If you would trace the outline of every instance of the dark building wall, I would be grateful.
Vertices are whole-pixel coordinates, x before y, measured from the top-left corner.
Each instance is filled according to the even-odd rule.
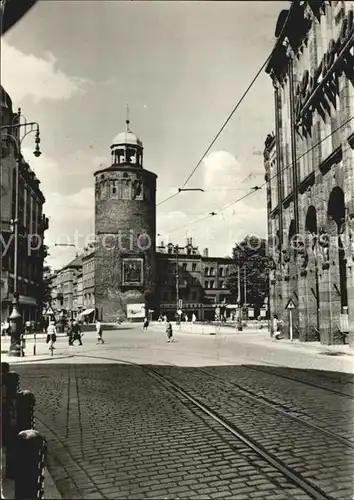
[[[95,292],[96,306],[104,321],[113,321],[118,317],[126,317],[127,303],[145,303],[148,307],[153,309],[155,305],[156,271],[155,245],[156,223],[156,175],[143,169],[125,167],[113,168],[95,173],[96,187],[95,229],[97,241],[96,249]],[[123,273],[123,266],[135,265],[139,266],[142,261],[142,281],[133,284],[125,283]],[[140,189],[136,189],[135,183],[141,181]],[[126,259],[138,259],[133,262]]]
[[[43,213],[43,206],[45,199],[40,188],[40,181],[23,158],[19,166],[19,216],[18,231],[19,235],[18,244],[18,284],[19,302],[23,320],[38,320],[41,313],[40,298],[41,282],[43,278],[43,263],[46,256],[46,250],[44,244],[44,234],[48,226],[48,220]],[[11,100],[7,93],[1,88],[2,99],[1,106],[1,125],[9,127],[2,132],[1,149],[1,234],[2,238],[1,259],[1,309],[3,317],[7,317],[11,311],[14,287],[14,279],[9,275],[14,273],[14,229],[11,220],[15,218],[16,193],[15,189],[17,152],[15,140],[18,140],[18,128],[11,126],[17,123],[17,115],[13,112]]]
[[[193,252],[188,255],[188,245],[185,247],[179,247],[178,260],[179,272],[179,298],[182,299],[182,308],[183,312],[189,314],[195,313],[198,319],[213,319],[215,312],[214,304],[221,302],[227,297],[230,298],[230,292],[225,288],[221,288],[221,282],[224,285],[231,268],[235,262],[232,259],[207,257],[201,256],[197,248],[193,246]],[[172,245],[173,251],[168,253],[166,248],[159,247],[157,252],[158,284],[159,312],[167,314],[170,319],[174,319],[177,307],[176,296],[176,252]],[[213,281],[213,288],[210,288],[210,281]]]

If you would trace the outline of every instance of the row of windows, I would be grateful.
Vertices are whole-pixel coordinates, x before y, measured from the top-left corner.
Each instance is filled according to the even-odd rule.
[[[204,274],[206,276],[216,276],[216,271],[214,267],[205,267]],[[218,270],[218,276],[221,277],[226,276],[228,273],[228,268],[219,267]]]
[[[217,283],[213,280],[208,281],[206,280],[205,279],[204,285],[205,289],[212,289],[217,287]],[[225,288],[225,284],[223,280],[219,280],[219,288]]]
[[[128,180],[112,181],[103,181],[96,185],[96,194],[98,198],[102,200],[107,199],[132,200],[130,199],[140,200],[144,200],[144,191],[142,183],[138,181],[134,181],[127,179]]]
[[[175,300],[176,298],[176,293],[177,292],[173,291],[166,290],[162,292],[161,300],[165,302],[169,302]],[[193,290],[183,298],[185,299],[183,300],[196,301],[197,301],[199,296],[198,292]]]
[[[83,265],[83,273],[87,273],[93,271],[94,271],[95,267],[95,261],[93,260],[84,264]]]
[[[83,305],[86,306],[91,306],[95,304],[94,295],[93,293],[88,293],[83,295]]]
[[[83,281],[83,288],[86,288],[94,286],[94,279],[95,278],[91,277],[89,278],[88,278],[84,280]]]
[[[192,272],[196,272],[198,271],[197,264],[195,263],[189,263],[183,262],[182,265],[182,269],[184,270],[188,270]],[[216,276],[216,271],[214,267],[205,267],[204,274],[206,276]],[[221,277],[226,276],[228,272],[228,268],[219,267],[218,270],[218,276]]]
[[[142,153],[138,153],[135,149],[129,148],[128,147],[125,151],[125,148],[120,148],[112,152],[112,157],[113,163],[120,164],[126,164],[126,163],[134,165],[139,164],[137,165],[142,165]]]

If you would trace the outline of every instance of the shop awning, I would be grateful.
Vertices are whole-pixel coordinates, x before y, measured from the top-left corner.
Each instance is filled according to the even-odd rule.
[[[94,309],[85,309],[84,311],[79,314],[85,316],[90,314],[94,312],[96,310]]]

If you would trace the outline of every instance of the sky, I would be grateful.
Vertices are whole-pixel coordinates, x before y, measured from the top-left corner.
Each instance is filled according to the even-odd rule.
[[[24,155],[39,179],[46,199],[44,211],[49,218],[50,229],[46,233],[46,243],[49,247],[48,264],[57,269],[69,262],[94,236],[94,171],[110,164],[110,147],[113,137],[125,128],[126,104],[129,103],[131,128],[144,143],[144,168],[157,173],[157,203],[161,202],[182,186],[271,51],[275,41],[274,32],[278,14],[290,3],[285,1],[136,1],[42,0],[2,38],[1,82],[13,100],[14,108],[21,107],[26,119],[40,123],[42,156],[38,159],[33,156],[34,137],[28,136],[23,143]],[[207,247],[212,256],[231,256],[233,246],[247,234],[266,235],[266,195],[265,188],[222,211],[223,207],[235,201],[264,181],[263,151],[265,136],[275,129],[273,89],[269,76],[263,71],[217,141],[188,182],[187,188],[202,188],[205,192],[184,192],[157,207],[157,242],[185,244],[186,237],[191,237],[200,250]],[[54,243],[72,243],[77,247],[55,247]],[[197,223],[212,211],[218,215]]]

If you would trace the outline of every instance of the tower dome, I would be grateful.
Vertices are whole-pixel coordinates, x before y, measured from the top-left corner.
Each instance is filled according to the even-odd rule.
[[[142,142],[133,132],[129,127],[129,120],[126,120],[126,130],[123,132],[119,133],[114,137],[112,142],[112,146],[119,145],[137,145],[141,147],[142,147]]]
[[[131,123],[127,117],[126,124],[126,130],[116,135],[113,139],[111,147],[112,165],[119,166],[131,165],[130,166],[142,167],[143,151],[143,145],[141,140],[134,134],[129,125]]]

